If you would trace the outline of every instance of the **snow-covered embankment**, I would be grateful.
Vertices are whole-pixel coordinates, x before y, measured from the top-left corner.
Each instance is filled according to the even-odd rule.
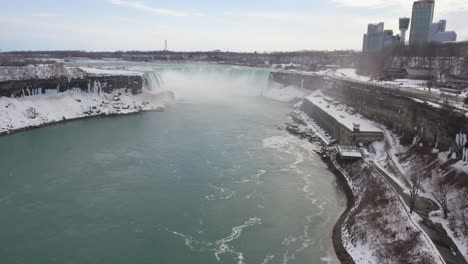
[[[142,73],[82,68],[61,68],[56,66],[35,67],[5,70],[0,78],[3,82],[16,81],[25,81],[24,85],[31,83],[47,83],[45,85],[51,85],[58,80],[68,79],[67,83],[70,87],[58,87],[53,90],[40,87],[23,87],[19,97],[0,97],[0,135],[8,134],[23,130],[69,120],[104,115],[120,115],[154,110],[161,111],[175,100],[173,93],[168,91],[162,92],[143,90],[144,82]],[[85,87],[74,87],[77,82]],[[140,78],[139,82],[133,81],[135,77]],[[54,70],[59,69],[54,73],[46,71]],[[135,90],[143,92],[135,94]],[[128,89],[128,85],[132,86],[132,89]],[[18,71],[22,74],[17,75]],[[134,86],[138,86],[136,90]]]

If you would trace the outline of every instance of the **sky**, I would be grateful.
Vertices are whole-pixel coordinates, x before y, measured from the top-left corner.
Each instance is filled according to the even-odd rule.
[[[131,50],[164,50],[164,41],[168,40],[169,50],[178,51],[208,51],[212,50],[252,52],[311,50],[362,49],[362,36],[366,31],[368,23],[385,22],[385,28],[398,32],[398,17],[411,17],[412,0],[206,0],[82,0],[78,1],[60,0],[0,0],[0,49],[4,51],[13,50],[77,50],[100,51]],[[447,30],[455,30],[458,34],[458,40],[468,40],[468,0],[437,0],[434,20],[447,19]]]

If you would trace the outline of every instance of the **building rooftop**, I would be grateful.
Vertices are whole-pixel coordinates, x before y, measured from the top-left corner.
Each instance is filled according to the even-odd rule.
[[[356,159],[360,159],[364,157],[363,156],[359,148],[355,146],[348,146],[338,145],[336,148],[340,156],[344,158]]]
[[[316,91],[305,99],[310,102],[322,110],[327,113],[341,124],[353,132],[355,125],[360,125],[360,132],[381,132],[383,131],[373,125],[372,122],[366,119],[359,114],[355,113],[354,109],[343,104],[331,98],[324,96],[320,91]]]

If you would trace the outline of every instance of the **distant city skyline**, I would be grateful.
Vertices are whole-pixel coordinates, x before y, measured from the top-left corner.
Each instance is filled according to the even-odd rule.
[[[163,50],[167,39],[169,44],[169,50],[180,51],[199,51],[220,50],[260,52],[304,50],[324,50],[347,49],[361,50],[362,45],[362,34],[370,23],[385,22],[385,28],[399,32],[398,19],[402,17],[411,17],[413,0],[289,0],[225,1],[205,0],[201,1],[165,0],[91,0],[73,1],[45,0],[23,0],[11,1],[1,0],[0,17],[0,50],[87,50],[104,51],[127,50]],[[434,20],[447,19],[449,29],[457,31],[459,41],[468,40],[468,1],[452,0],[436,0]]]

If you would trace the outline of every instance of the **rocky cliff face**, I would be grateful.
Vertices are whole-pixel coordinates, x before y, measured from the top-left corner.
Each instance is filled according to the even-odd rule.
[[[0,66],[0,97],[16,97],[49,93],[64,92],[68,90],[97,91],[109,93],[115,90],[124,88],[130,91],[134,94],[141,93],[143,85],[143,73],[139,73],[123,71],[105,70],[65,66],[61,64],[37,64],[39,65],[16,66]]]
[[[369,119],[379,122],[396,131],[402,138],[402,143],[410,144],[416,136],[427,145],[436,146],[441,150],[447,150],[453,146],[455,135],[461,131],[468,131],[468,118],[462,113],[447,106],[435,107],[427,103],[416,101],[412,98],[405,96],[371,85],[360,85],[344,81],[333,80],[322,76],[304,75],[300,74],[272,73],[271,79],[284,85],[297,85],[303,82],[303,88],[311,90],[321,89],[325,95],[331,96],[352,107],[359,113]]]
[[[297,73],[293,72],[283,72],[279,71],[277,72],[272,72],[270,76],[270,80],[287,86],[291,85],[311,90],[317,89],[325,84],[325,80],[314,75],[306,75],[302,73],[298,72]]]
[[[9,81],[0,81],[0,96],[11,97],[11,96],[18,97],[25,95],[29,95],[29,93],[40,93],[45,94],[49,90],[61,92],[74,89],[79,89],[83,91],[89,91],[94,89],[98,89],[101,91],[109,93],[117,89],[126,88],[134,94],[141,93],[143,85],[143,80],[142,76],[86,76],[78,78],[71,78],[63,77],[48,79],[13,80]]]

